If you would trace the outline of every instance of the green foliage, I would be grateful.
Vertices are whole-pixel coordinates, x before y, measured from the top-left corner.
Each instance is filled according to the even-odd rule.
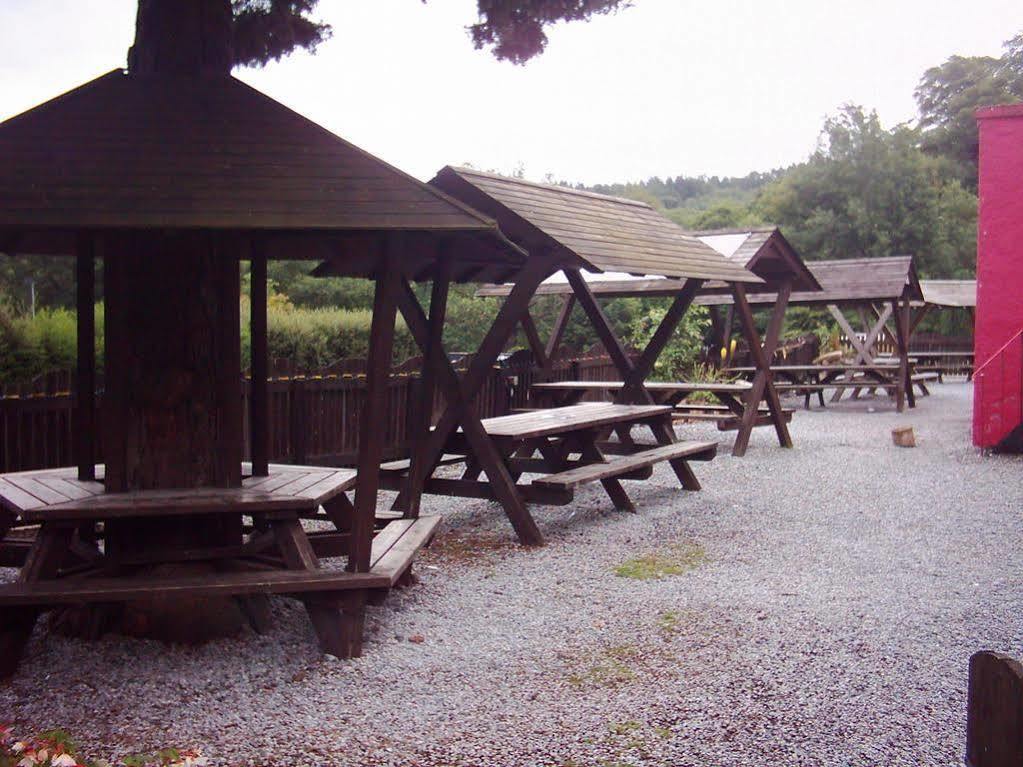
[[[302,369],[312,371],[327,367],[344,358],[365,358],[368,350],[372,313],[368,310],[268,308],[268,345],[270,358],[286,358]],[[398,363],[417,353],[411,335],[402,321],[396,324],[393,359]],[[247,331],[243,340],[243,360],[250,360]]]
[[[926,152],[949,159],[963,184],[971,189],[977,188],[978,130],[974,114],[981,107],[1014,102],[1023,99],[1023,33],[1006,42],[1002,58],[952,56],[940,65],[927,69],[914,92],[920,114],[921,146]]]
[[[657,361],[651,378],[655,380],[676,381],[685,378],[687,373],[699,358],[703,348],[703,342],[709,323],[709,316],[706,307],[692,307],[687,312]],[[669,304],[665,298],[652,302],[640,303],[640,308],[627,324],[624,337],[629,346],[640,349],[644,348],[667,312]]]
[[[848,105],[826,121],[818,149],[807,163],[793,167],[785,176],[763,190],[756,203],[763,217],[780,225],[795,248],[807,258],[820,259],[914,255],[922,275],[933,276],[972,272],[974,248],[963,245],[972,241],[976,210],[968,202],[972,197],[950,173],[946,162],[926,155],[917,147],[918,133],[902,125],[890,131],[883,129],[876,113]]]
[[[629,0],[562,0],[558,3],[547,0],[478,0],[478,22],[468,28],[476,48],[492,47],[495,58],[522,64],[544,51],[548,40],[543,28],[561,21],[588,20],[594,15],[610,13],[630,5]]]

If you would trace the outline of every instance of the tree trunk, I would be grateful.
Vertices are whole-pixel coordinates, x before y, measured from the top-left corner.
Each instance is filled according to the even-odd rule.
[[[230,0],[139,0],[136,23],[136,40],[128,54],[128,69],[132,74],[197,75],[230,75],[232,63],[231,47],[232,17]]]

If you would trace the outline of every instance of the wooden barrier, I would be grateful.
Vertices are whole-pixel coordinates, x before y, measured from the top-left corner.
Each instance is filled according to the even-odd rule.
[[[364,406],[365,360],[343,360],[315,374],[301,373],[286,361],[276,360],[271,363],[268,388],[269,426],[269,459],[279,463],[350,466],[358,453],[359,415]],[[74,465],[74,399],[71,373],[51,373],[34,381],[0,390],[0,473]],[[394,368],[388,385],[388,416],[383,426],[385,459],[407,456],[409,433],[414,421],[421,358],[415,356]],[[535,376],[531,359],[520,357],[517,363],[493,369],[481,388],[475,405],[481,418],[504,415],[525,401]],[[608,357],[593,356],[557,362],[558,380],[608,380],[615,376]],[[248,381],[241,382],[244,418],[245,454],[249,455]],[[438,391],[431,416],[434,421],[444,409],[443,393]],[[455,366],[459,373],[466,371],[473,357],[465,355]],[[102,461],[102,439],[97,440],[95,460]],[[102,383],[97,393],[97,407],[102,414]]]
[[[365,359],[346,359],[315,373],[302,373],[286,360],[272,360],[268,385],[269,429],[269,459],[276,462],[341,466],[353,464],[357,455],[359,434],[358,419],[364,405]],[[71,373],[57,371],[25,384],[0,389],[0,473],[61,467],[74,464],[74,399]],[[480,418],[499,416],[529,405],[529,389],[540,378],[529,352],[512,354],[501,367],[494,369],[480,390],[476,404]],[[385,458],[389,460],[407,456],[409,434],[412,427],[420,379],[421,357],[413,357],[394,368],[388,385],[388,418],[383,425]],[[618,375],[608,356],[592,354],[581,357],[557,360],[547,380],[613,380]],[[243,399],[245,454],[249,456],[248,381],[240,384]],[[431,418],[436,421],[444,407],[443,392],[437,391]],[[464,372],[473,359],[468,354],[456,363],[457,372]],[[102,461],[102,439],[97,439],[95,460]],[[97,393],[97,407],[102,414],[102,383]]]
[[[1019,662],[1004,654],[981,650],[970,658],[967,712],[967,741],[965,762],[968,767],[1018,767],[1023,764],[1023,667]]]

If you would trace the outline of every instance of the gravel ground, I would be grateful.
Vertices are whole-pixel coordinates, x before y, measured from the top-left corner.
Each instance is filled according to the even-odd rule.
[[[967,658],[980,647],[1020,654],[1023,641],[1023,486],[1018,458],[979,456],[969,443],[970,385],[952,382],[935,386],[914,411],[898,416],[885,397],[796,414],[791,426],[796,449],[778,449],[770,429],[758,429],[743,460],[727,455],[696,467],[705,490],[686,495],[663,464],[647,483],[629,483],[640,514],[614,512],[598,486],[582,490],[574,506],[534,510],[549,544],[538,550],[520,549],[496,505],[428,497],[424,511],[446,515],[446,530],[418,565],[419,583],[372,610],[364,658],[346,662],[319,655],[302,608],[286,600],[275,601],[277,627],[269,634],[180,649],[113,636],[91,643],[59,638],[38,628],[18,676],[0,688],[0,720],[13,720],[19,733],[61,725],[99,755],[114,756],[163,746],[200,747],[216,764],[309,765],[928,765],[962,764]],[[613,569],[635,555],[669,551],[679,544],[706,555],[693,570],[657,581],[618,577]],[[888,432],[902,423],[915,426],[918,448],[893,448]],[[679,427],[686,435],[721,436],[711,426]]]

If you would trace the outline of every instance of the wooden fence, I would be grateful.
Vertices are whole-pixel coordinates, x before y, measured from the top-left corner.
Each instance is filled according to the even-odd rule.
[[[274,361],[269,382],[270,459],[279,462],[332,465],[352,465],[357,458],[360,414],[363,410],[365,360],[345,360],[315,374],[296,373],[286,362]],[[0,389],[0,473],[74,465],[74,403],[71,373],[62,372],[45,375],[32,383]],[[421,358],[414,358],[393,369],[388,389],[388,418],[381,426],[385,433],[385,458],[406,456],[419,396]],[[528,388],[537,376],[530,356],[518,354],[492,370],[475,401],[481,417],[500,416],[526,404]],[[607,356],[593,356],[556,362],[554,380],[609,380],[619,377]],[[249,446],[248,383],[241,382],[247,455]],[[445,402],[438,392],[431,417],[438,418]],[[455,368],[461,372],[469,367],[471,356],[458,361]],[[97,436],[97,460],[102,461],[102,433]],[[97,393],[97,404],[102,414],[102,389]]]

